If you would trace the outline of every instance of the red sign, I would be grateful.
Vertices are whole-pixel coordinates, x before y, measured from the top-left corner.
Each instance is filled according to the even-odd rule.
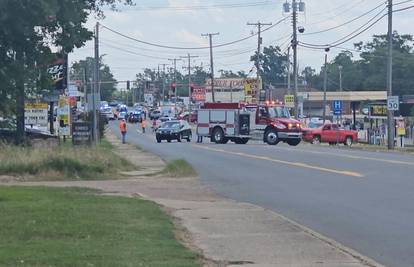
[[[207,88],[195,85],[194,84],[192,95],[192,99],[195,101],[201,102],[205,102],[206,98],[206,89]]]

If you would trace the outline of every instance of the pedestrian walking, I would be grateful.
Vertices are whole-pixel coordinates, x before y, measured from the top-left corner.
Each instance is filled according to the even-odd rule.
[[[146,122],[145,118],[141,118],[141,123],[142,133],[145,133],[146,126]]]
[[[127,129],[126,126],[126,120],[124,119],[120,122],[119,127],[122,137],[122,144],[125,144],[126,138]]]

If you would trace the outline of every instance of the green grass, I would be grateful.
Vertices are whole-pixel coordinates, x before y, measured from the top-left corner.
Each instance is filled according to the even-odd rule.
[[[178,159],[180,160],[175,160],[168,162],[168,163],[162,171],[161,173],[167,175],[171,177],[192,177],[197,176],[197,173],[193,167],[186,161],[182,159]]]
[[[46,147],[42,148],[22,147],[0,144],[0,175],[25,176],[27,180],[85,180],[112,179],[116,177],[120,171],[126,171],[135,170],[138,168],[112,151],[112,146],[108,141],[104,140],[96,147],[74,147],[71,145],[65,144],[54,149]]]
[[[166,214],[154,203],[138,199],[108,196],[99,196],[97,191],[78,188],[57,189],[42,187],[0,187],[0,266],[120,266],[181,266],[199,266],[196,254],[184,248],[174,237],[173,226]]]

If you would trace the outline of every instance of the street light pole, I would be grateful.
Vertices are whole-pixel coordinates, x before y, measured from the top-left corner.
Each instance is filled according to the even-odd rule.
[[[297,4],[296,0],[292,0],[292,16],[293,24],[292,22],[293,30],[293,38],[292,42],[293,54],[293,65],[294,85],[294,97],[295,115],[296,120],[298,117],[298,101],[297,97],[298,87],[297,81],[298,83],[297,76]]]
[[[323,97],[323,124],[325,124],[326,118],[326,109],[327,101],[326,97],[327,89],[327,52],[325,55],[324,71],[324,75],[323,90],[324,90]]]
[[[393,19],[393,0],[388,0],[388,44],[387,67],[387,95],[392,97],[392,61],[393,33],[393,23],[392,25]],[[389,109],[388,109],[387,113],[388,127],[388,149],[394,149],[394,111]]]

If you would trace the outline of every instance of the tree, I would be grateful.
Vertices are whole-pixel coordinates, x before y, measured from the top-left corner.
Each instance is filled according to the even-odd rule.
[[[286,55],[282,55],[280,48],[276,46],[263,47],[263,53],[260,54],[261,66],[259,73],[263,80],[264,84],[271,84],[273,85],[284,84],[287,73],[287,67],[288,61]],[[251,56],[251,61],[256,62],[257,56],[257,51],[255,55]]]
[[[101,91],[101,100],[109,101],[113,99],[113,94],[116,90],[117,82],[112,73],[109,66],[103,63],[103,57],[101,56],[99,63],[99,70],[100,80],[103,82],[100,87]],[[84,81],[86,77],[86,83],[93,80],[93,77],[95,65],[95,59],[91,57],[88,57],[84,60],[80,60],[79,62],[75,62],[72,66],[71,71],[71,77],[76,80]],[[87,92],[90,92],[90,87]]]
[[[115,4],[122,2],[132,5],[132,0],[6,0],[2,0],[0,7],[0,61],[2,65],[0,73],[0,81],[7,80],[7,86],[1,89],[0,95],[5,95],[5,100],[9,99],[15,103],[15,109],[11,111],[16,114],[17,124],[16,142],[21,144],[24,140],[24,109],[25,95],[30,91],[35,91],[42,87],[42,83],[47,80],[45,72],[48,60],[50,60],[52,54],[50,46],[60,47],[63,53],[69,53],[76,47],[82,47],[87,40],[92,38],[93,33],[86,28],[85,24],[90,14],[95,14],[99,17],[103,16],[102,6],[108,5],[114,8]]]
[[[247,76],[247,74],[243,71],[239,71],[235,73],[231,70],[225,70],[221,69],[220,71],[219,69],[220,74],[220,78],[246,78]]]

